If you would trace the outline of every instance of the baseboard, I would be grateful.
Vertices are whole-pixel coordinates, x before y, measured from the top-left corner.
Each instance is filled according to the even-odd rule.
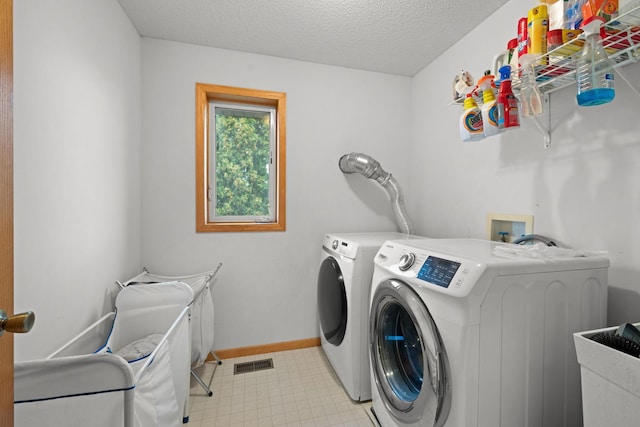
[[[277,352],[291,350],[320,346],[321,342],[320,337],[312,338],[299,340],[275,343],[229,349],[215,350],[216,355],[222,360],[231,358]],[[206,361],[214,361],[213,357],[210,354]]]

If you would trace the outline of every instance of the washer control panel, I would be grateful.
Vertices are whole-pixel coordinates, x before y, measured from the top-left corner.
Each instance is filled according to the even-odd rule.
[[[447,259],[435,257],[436,256],[428,256],[422,265],[417,275],[418,279],[446,288],[450,286],[454,277],[461,265],[461,263]]]
[[[470,290],[486,269],[486,265],[473,260],[413,247],[394,241],[388,241],[380,249],[375,258],[375,264],[395,275],[411,280],[415,283],[431,287],[442,292],[464,295]]]

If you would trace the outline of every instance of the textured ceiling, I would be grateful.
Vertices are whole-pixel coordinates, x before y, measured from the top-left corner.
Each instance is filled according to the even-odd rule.
[[[138,0],[118,0],[141,36],[150,37],[325,64],[406,76],[413,76],[441,54],[506,2],[508,0],[485,0],[479,3],[466,0]]]

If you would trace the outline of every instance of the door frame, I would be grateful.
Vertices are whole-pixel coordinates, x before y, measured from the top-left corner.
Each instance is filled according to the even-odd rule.
[[[13,314],[13,282],[14,278],[13,261],[13,0],[0,0],[0,308],[10,315]],[[14,382],[13,375],[14,357],[13,334],[7,333],[0,337],[0,426],[14,426],[13,400],[14,394]]]

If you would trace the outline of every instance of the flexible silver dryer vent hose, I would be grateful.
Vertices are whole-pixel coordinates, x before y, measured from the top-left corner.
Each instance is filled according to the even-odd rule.
[[[403,196],[400,186],[394,177],[383,169],[378,161],[366,154],[353,152],[342,156],[339,161],[339,168],[344,174],[359,173],[368,178],[377,181],[389,194],[399,231],[406,234],[411,234],[412,228],[405,209]]]

